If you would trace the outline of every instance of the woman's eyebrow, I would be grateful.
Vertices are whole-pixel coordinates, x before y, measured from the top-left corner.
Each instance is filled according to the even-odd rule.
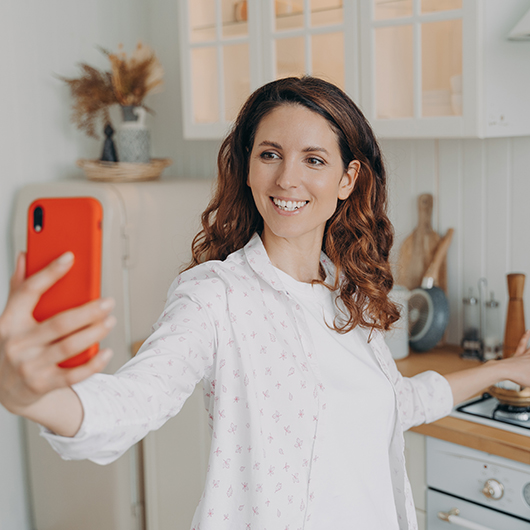
[[[264,140],[259,145],[259,147],[264,146],[268,146],[273,147],[277,149],[282,149],[281,145],[275,142]]]
[[[325,148],[317,146],[309,146],[305,148],[304,147],[303,152],[322,152],[326,154],[327,155],[329,155],[329,153]]]
[[[319,146],[308,146],[301,151],[305,153],[310,152],[320,152],[324,153],[329,156],[329,152],[324,148]],[[280,150],[282,149],[282,146],[276,142],[265,140],[259,144],[259,147],[264,146],[268,146],[273,147]]]

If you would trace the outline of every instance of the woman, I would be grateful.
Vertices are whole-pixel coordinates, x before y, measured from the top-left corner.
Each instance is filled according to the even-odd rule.
[[[393,231],[386,215],[386,178],[379,148],[369,126],[353,102],[336,87],[316,78],[280,79],[257,90],[244,105],[234,127],[220,149],[218,187],[214,198],[203,216],[203,229],[194,242],[192,265],[171,285],[165,310],[138,355],[113,376],[98,374],[111,355],[105,350],[83,367],[65,370],[55,365],[104,337],[114,322],[111,300],[96,301],[37,324],[30,315],[40,295],[67,271],[73,259],[68,254],[25,281],[23,257],[19,258],[6,308],[0,319],[0,401],[9,410],[40,423],[50,444],[66,458],[89,458],[99,463],[110,463],[141,438],[176,414],[201,379],[208,399],[212,442],[204,493],[194,517],[193,529],[253,528],[287,529],[357,528],[394,530],[416,528],[415,513],[403,458],[403,431],[416,424],[435,420],[449,413],[453,404],[500,380],[510,379],[524,386],[530,385],[530,351],[525,349],[530,335],[525,334],[515,357],[444,377],[430,371],[410,379],[401,377],[380,334],[398,319],[398,310],[387,297],[393,283],[388,260]]]

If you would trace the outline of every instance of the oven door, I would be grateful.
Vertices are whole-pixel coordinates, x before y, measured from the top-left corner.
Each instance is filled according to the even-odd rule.
[[[530,521],[525,521],[519,518],[502,513],[495,510],[462,500],[458,498],[429,489],[427,493],[427,530],[457,530],[464,528],[471,530],[530,530]]]

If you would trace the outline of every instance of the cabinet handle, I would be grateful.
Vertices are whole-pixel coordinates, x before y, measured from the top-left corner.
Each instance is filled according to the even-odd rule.
[[[452,508],[449,512],[438,512],[438,518],[449,523],[459,527],[464,528],[471,530],[493,530],[490,528],[482,525],[468,520],[463,518],[459,516],[460,511],[456,508]]]

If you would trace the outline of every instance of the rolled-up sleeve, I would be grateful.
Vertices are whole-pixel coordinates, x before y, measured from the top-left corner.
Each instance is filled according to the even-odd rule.
[[[378,352],[381,357],[387,371],[387,375],[390,379],[395,389],[398,408],[403,430],[425,423],[430,423],[450,414],[453,407],[453,396],[451,388],[446,378],[434,371],[426,371],[410,378],[402,376],[398,369],[389,349],[380,333],[376,333],[374,340],[374,351]]]
[[[430,423],[450,414],[453,406],[453,397],[450,385],[444,377],[435,371],[427,371],[410,378],[401,376],[398,371],[399,376],[396,382],[398,404],[403,430],[425,423]]]
[[[208,376],[213,368],[216,346],[216,329],[207,306],[189,291],[188,284],[179,285],[175,282],[171,288],[165,310],[153,328],[153,332],[134,358],[127,363],[114,375],[97,374],[72,387],[81,400],[84,411],[83,423],[78,433],[72,438],[61,437],[43,428],[40,433],[64,459],[88,459],[102,465],[114,461],[149,432],[158,428],[179,412],[199,381]]]

